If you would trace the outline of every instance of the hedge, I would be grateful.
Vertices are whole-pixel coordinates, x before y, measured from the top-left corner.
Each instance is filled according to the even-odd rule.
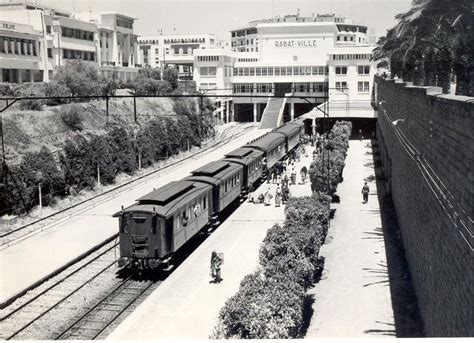
[[[275,225],[269,229],[259,251],[259,269],[244,278],[237,293],[226,302],[219,312],[218,321],[210,338],[225,339],[229,338],[236,339],[246,338],[257,339],[267,339],[271,338],[284,339],[301,337],[303,323],[305,290],[317,281],[321,266],[319,250],[325,239],[327,233],[331,196],[315,190],[311,196],[291,198],[285,207],[285,221],[283,225]],[[351,128],[350,124],[337,122],[330,133],[330,142],[325,148],[330,149],[342,158],[342,164],[337,164],[337,170],[342,172]]]
[[[352,124],[349,122],[341,121],[337,121],[329,134],[328,141],[324,144],[322,153],[318,155],[316,159],[310,166],[309,175],[311,183],[311,187],[312,191],[326,192],[331,196],[335,194],[337,186],[342,180],[342,172],[345,165],[345,159],[347,154],[348,144],[352,129]],[[329,154],[329,191],[328,188],[328,177],[327,158]]]

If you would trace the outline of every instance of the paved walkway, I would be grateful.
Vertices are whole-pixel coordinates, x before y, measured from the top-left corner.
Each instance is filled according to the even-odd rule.
[[[314,297],[313,314],[306,336],[311,339],[325,337],[388,337],[396,335],[387,268],[387,260],[375,182],[368,182],[370,189],[369,200],[367,204],[362,203],[361,189],[365,178],[375,174],[372,163],[370,140],[351,141],[343,174],[344,180],[338,187],[337,193],[340,197],[340,204],[331,206],[336,209],[335,217],[331,224],[326,242],[321,248],[320,255],[325,256],[325,266],[322,279],[310,292]]]
[[[264,134],[267,130],[255,129],[208,153],[205,156],[187,161],[177,167],[167,169],[159,173],[155,177],[124,192],[111,199],[108,199],[94,207],[85,210],[81,213],[65,220],[60,220],[55,226],[48,229],[0,251],[0,304],[49,275],[57,269],[108,238],[118,231],[118,220],[110,216],[120,209],[121,205],[130,205],[138,198],[152,190],[172,181],[181,179],[188,176],[190,172],[202,166],[208,162],[222,158],[224,154],[229,152]]]
[[[118,327],[107,339],[145,340],[152,339],[208,339],[216,324],[219,311],[227,300],[237,292],[241,281],[245,275],[253,272],[258,266],[258,254],[261,243],[270,227],[284,221],[284,207],[265,206],[261,204],[254,204],[245,202],[208,238],[127,318]],[[213,250],[224,253],[225,262],[222,269],[222,275],[223,281],[219,284],[209,283],[210,256]],[[310,186],[308,181],[307,184],[290,186],[290,190],[294,196],[310,195]],[[256,191],[256,195],[270,187],[273,193],[277,185],[264,183]],[[307,157],[295,165],[298,172],[304,164],[309,168],[311,157]]]

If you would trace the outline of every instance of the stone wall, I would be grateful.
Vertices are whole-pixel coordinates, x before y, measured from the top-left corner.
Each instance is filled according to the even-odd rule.
[[[474,155],[473,128],[474,98],[441,94],[441,87],[414,87],[400,80],[386,80],[375,76],[375,97],[378,108],[377,137],[379,142],[386,186],[394,201],[403,241],[427,336],[474,336],[474,250],[473,209],[474,181],[472,165]],[[397,119],[405,119],[394,124]]]

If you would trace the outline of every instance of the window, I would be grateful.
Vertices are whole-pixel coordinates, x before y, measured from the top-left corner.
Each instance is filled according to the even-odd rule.
[[[51,34],[51,26],[50,25],[46,25],[46,32],[49,34]]]
[[[340,41],[340,36],[337,36],[337,41]]]
[[[249,74],[250,76],[254,76],[255,74],[255,68],[251,67],[253,68],[249,68]]]
[[[344,41],[347,41],[347,36],[344,36]]]
[[[364,92],[366,93],[370,92],[369,91],[370,86],[369,88],[369,82],[366,82],[365,80],[364,85]]]
[[[292,75],[292,67],[287,67],[287,75]]]
[[[275,67],[274,70],[274,74],[277,76],[281,75],[280,74],[280,67]]]
[[[53,58],[52,49],[53,48],[48,48],[47,51],[48,58]]]
[[[347,84],[347,82],[343,81],[339,82],[337,82],[335,83],[336,89],[341,90],[346,90],[348,89]]]
[[[318,67],[318,74],[320,75],[324,75],[325,74],[324,69],[324,67]]]
[[[256,67],[256,76],[261,76],[262,69],[260,67]]]
[[[370,66],[368,65],[359,65],[358,68],[358,74],[361,75],[369,75],[370,73]]]
[[[262,67],[262,76],[267,76],[267,67]]]
[[[337,66],[336,65],[335,70],[336,75],[347,75],[347,66]]]
[[[271,76],[273,75],[273,67],[268,67],[268,75]]]

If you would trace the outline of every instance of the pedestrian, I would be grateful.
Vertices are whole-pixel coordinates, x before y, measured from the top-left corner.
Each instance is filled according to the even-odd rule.
[[[279,184],[277,184],[277,186],[275,196],[275,207],[279,207],[281,202],[281,195],[282,197],[281,189]]]
[[[359,139],[362,140],[364,139],[363,133],[361,129],[360,128],[358,132],[359,134]]]
[[[287,188],[289,183],[288,174],[287,176],[286,172],[282,178],[282,185],[285,185]]]
[[[290,194],[288,185],[286,184],[287,185],[282,185],[282,203],[285,204],[288,202]]]
[[[304,184],[306,180],[307,172],[307,167],[305,166],[303,166],[300,171],[301,176],[302,180],[303,185]]]
[[[361,193],[363,196],[363,202],[364,204],[368,202],[368,198],[369,192],[370,190],[368,184],[367,186],[367,182],[366,181],[362,189]]]
[[[293,164],[291,168],[291,172],[290,176],[291,182],[294,186],[296,183],[296,172],[294,164]]]
[[[214,283],[219,283],[223,280],[221,277],[221,267],[223,262],[222,259],[216,251],[212,251],[211,258],[211,276],[212,276],[214,280],[210,281]]]
[[[266,175],[267,181],[267,183],[270,183],[272,176],[272,169],[269,169]]]
[[[275,165],[272,169],[273,183],[277,183],[278,174],[277,173],[277,168]]]
[[[250,184],[248,191],[248,201],[253,203],[255,202],[254,199],[254,188],[253,184]]]
[[[269,187],[264,196],[264,205],[266,206],[270,206],[271,204],[271,200],[273,196],[272,196],[270,191],[270,187]]]

